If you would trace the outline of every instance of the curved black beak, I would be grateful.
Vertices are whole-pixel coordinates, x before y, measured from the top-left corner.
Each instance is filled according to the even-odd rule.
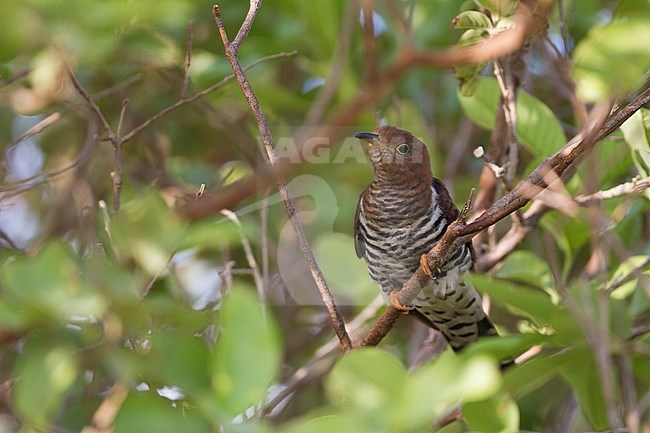
[[[380,137],[376,134],[368,132],[360,132],[355,135],[355,138],[371,143],[372,143]]]

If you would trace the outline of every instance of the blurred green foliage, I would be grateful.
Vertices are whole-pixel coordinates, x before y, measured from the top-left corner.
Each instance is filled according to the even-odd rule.
[[[208,195],[253,172],[263,162],[256,125],[234,81],[158,120],[125,144],[121,212],[111,211],[114,152],[109,142],[94,139],[105,134],[66,77],[68,63],[115,129],[124,99],[129,99],[122,132],[128,132],[182,97],[189,23],[193,42],[187,97],[231,74],[211,14],[211,3],[185,0],[2,0],[0,4],[0,142],[4,148],[0,177],[0,342],[0,431],[108,431],[95,416],[102,404],[117,411],[111,427],[115,433],[178,432],[426,432],[455,405],[462,404],[463,420],[444,427],[443,432],[587,431],[612,428],[607,399],[620,408],[638,407],[642,422],[647,422],[650,369],[648,333],[632,338],[634,330],[649,326],[650,282],[646,265],[613,290],[607,290],[645,262],[650,252],[649,194],[604,200],[595,221],[591,210],[579,209],[573,214],[549,211],[529,238],[490,275],[472,275],[472,281],[491,301],[492,315],[503,337],[480,340],[458,356],[448,350],[437,359],[409,370],[420,339],[415,322],[403,320],[378,349],[355,350],[338,360],[324,377],[301,385],[265,419],[260,408],[284,388],[279,384],[310,360],[333,335],[319,303],[305,306],[281,297],[292,269],[280,269],[281,252],[298,251],[277,195],[270,191],[266,230],[261,223],[262,194],[241,204],[241,230],[221,215],[189,224],[173,212],[205,185]],[[243,65],[279,52],[297,51],[297,56],[264,62],[247,72],[277,141],[294,137],[334,67],[342,76],[324,115],[336,113],[359,92],[367,73],[358,6],[331,0],[265,2],[240,52]],[[413,68],[354,124],[346,125],[350,136],[383,120],[414,132],[430,145],[435,173],[449,183],[459,203],[478,179],[483,164],[471,156],[472,147],[488,145],[499,101],[499,88],[488,65],[458,65],[453,72]],[[346,319],[361,311],[377,293],[353,251],[352,226],[358,196],[373,175],[355,142],[342,140],[312,155],[319,161],[299,167],[289,180],[301,220]],[[646,0],[564,2],[565,27],[555,6],[546,32],[560,54],[568,49],[579,94],[590,104],[636,91],[650,70],[650,3]],[[410,19],[413,42],[424,50],[481,43],[491,32],[512,26],[516,1],[375,1],[378,63],[388,65],[401,47],[401,28],[393,7]],[[534,46],[527,58],[528,78],[517,102],[518,137],[522,146],[519,177],[562,146],[579,128],[568,95],[559,87],[555,63]],[[565,187],[571,195],[611,188],[636,176],[650,176],[650,111],[643,108],[595,150]],[[259,298],[241,237],[251,240],[253,256],[269,276],[266,297]],[[248,1],[220,3],[231,38],[248,10]],[[298,253],[285,258],[297,267],[295,285],[319,299]],[[584,278],[594,245],[605,244],[604,269],[593,279]],[[346,63],[333,65],[348,16],[354,13]],[[458,131],[466,115],[473,123],[470,142],[460,151],[462,162],[452,161],[464,131]],[[33,126],[55,112],[62,118],[33,137],[19,138]],[[498,364],[532,349],[530,360],[501,372]],[[116,383],[129,391],[123,401],[113,400]],[[632,382],[636,401],[623,393]]]

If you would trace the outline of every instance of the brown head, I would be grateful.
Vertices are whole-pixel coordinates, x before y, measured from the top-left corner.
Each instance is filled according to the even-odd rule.
[[[375,176],[404,176],[409,178],[416,177],[425,181],[431,178],[431,172],[429,155],[426,145],[407,131],[391,126],[386,125],[378,128],[371,133],[367,132],[358,133],[354,137],[368,142],[368,152],[375,171]]]

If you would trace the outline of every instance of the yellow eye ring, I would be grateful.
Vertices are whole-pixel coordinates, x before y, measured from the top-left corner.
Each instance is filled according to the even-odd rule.
[[[400,144],[396,149],[398,153],[404,155],[409,153],[411,149],[409,145],[404,143],[405,144]]]

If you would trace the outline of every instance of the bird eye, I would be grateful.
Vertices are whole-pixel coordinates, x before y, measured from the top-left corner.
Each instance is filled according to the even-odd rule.
[[[406,144],[400,144],[396,149],[398,153],[404,155],[410,152],[410,146]]]

